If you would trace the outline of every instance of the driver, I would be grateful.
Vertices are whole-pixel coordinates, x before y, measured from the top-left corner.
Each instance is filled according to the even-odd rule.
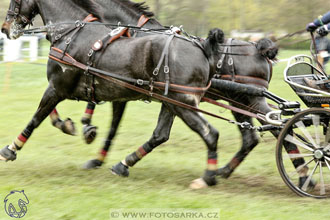
[[[330,29],[330,11],[325,14],[314,20],[315,21],[308,24],[307,23],[306,30],[310,32],[314,32],[316,30],[319,35],[316,39],[316,43],[318,52],[318,57],[321,58],[319,61],[322,65],[326,64],[329,60],[330,46],[330,42],[328,38],[326,36],[328,33]],[[305,83],[309,86],[316,89],[320,89],[328,91],[330,91],[330,80],[321,81],[317,81],[306,78],[304,78]]]

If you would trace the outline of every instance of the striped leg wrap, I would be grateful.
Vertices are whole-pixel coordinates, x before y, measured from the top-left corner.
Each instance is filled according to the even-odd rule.
[[[208,159],[207,164],[207,170],[209,170],[213,171],[217,170],[217,159]]]
[[[60,129],[62,128],[62,122],[56,109],[54,109],[49,116],[50,116],[52,124],[57,128]]]
[[[14,151],[18,150],[22,150],[21,149],[27,141],[30,135],[26,135],[25,131],[24,133],[23,131],[13,142],[9,147],[9,149]]]
[[[143,147],[140,147],[137,151],[127,156],[124,162],[124,164],[131,167],[133,166],[140,160],[145,156],[148,154],[144,149]]]
[[[98,159],[99,160],[103,162],[104,162],[105,159],[107,155],[108,151],[107,151],[103,149],[100,151],[100,153]]]
[[[90,124],[91,122],[92,117],[93,117],[95,106],[94,104],[88,103],[87,107],[83,116],[81,120],[83,124]]]

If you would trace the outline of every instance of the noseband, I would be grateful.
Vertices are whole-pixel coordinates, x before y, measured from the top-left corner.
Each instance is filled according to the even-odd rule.
[[[23,0],[15,0],[14,3],[15,3],[14,6],[14,10],[8,10],[7,15],[9,15],[13,16],[14,20],[17,20],[18,17],[20,17],[23,23],[27,25],[29,24],[32,25],[32,19],[30,20],[25,16],[20,14],[21,6],[21,1]]]

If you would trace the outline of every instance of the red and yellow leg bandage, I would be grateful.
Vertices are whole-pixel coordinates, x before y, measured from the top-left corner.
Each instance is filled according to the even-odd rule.
[[[9,149],[13,150],[17,151],[15,150],[20,150],[24,145],[27,142],[28,138],[27,136],[22,133],[22,134],[19,135],[13,142],[9,147]]]
[[[57,128],[61,129],[62,123],[60,119],[59,115],[56,109],[54,109],[49,116],[50,116],[52,124]]]
[[[209,170],[213,171],[217,170],[217,159],[208,159],[207,164],[207,170]]]
[[[144,149],[145,148],[141,147],[135,152],[138,158],[141,159],[148,154],[147,153]]]
[[[108,151],[104,150],[105,149],[102,149],[99,154],[98,159],[99,160],[103,162],[104,162],[105,159],[107,155]]]

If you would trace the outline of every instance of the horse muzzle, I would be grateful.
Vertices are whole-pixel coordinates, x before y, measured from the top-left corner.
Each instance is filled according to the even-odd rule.
[[[6,35],[9,40],[10,38],[9,34],[10,32],[10,23],[7,22],[3,23],[3,24],[1,28],[1,32]]]
[[[15,23],[17,22],[13,21],[15,22],[10,22],[6,21],[2,26],[1,28],[1,32],[6,35],[8,39],[16,39],[20,37],[22,35],[21,30],[22,30],[21,25]]]

